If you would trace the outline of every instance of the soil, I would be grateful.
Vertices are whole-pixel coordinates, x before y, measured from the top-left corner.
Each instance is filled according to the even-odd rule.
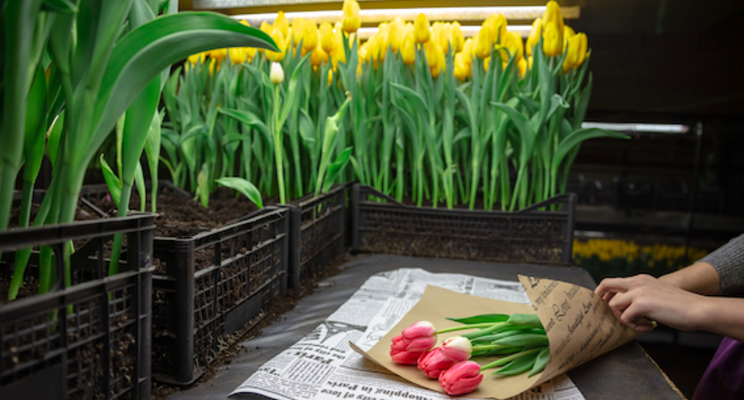
[[[326,279],[337,275],[344,271],[341,266],[353,260],[352,256],[345,253],[335,258],[328,266],[320,271],[316,271],[304,282],[299,290],[288,289],[286,295],[277,299],[264,313],[264,318],[252,328],[233,338],[233,342],[207,367],[204,373],[191,387],[205,383],[216,377],[219,373],[219,367],[231,364],[232,360],[243,352],[250,352],[248,348],[241,343],[262,334],[262,330],[281,318],[296,307],[300,300],[322,289],[317,284]],[[165,400],[172,394],[185,388],[178,386],[164,384],[153,380],[152,389],[152,400]]]

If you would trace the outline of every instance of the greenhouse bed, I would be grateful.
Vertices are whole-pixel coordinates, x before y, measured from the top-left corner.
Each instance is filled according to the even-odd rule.
[[[353,188],[352,233],[352,250],[356,251],[430,257],[464,259],[508,263],[523,263],[557,265],[571,265],[576,196],[572,194],[559,195],[516,212],[455,210],[411,206],[403,204],[371,187],[355,184]],[[551,207],[558,211],[548,211]]]
[[[153,361],[154,378],[162,382],[183,385],[192,383],[203,374],[207,365],[213,361],[226,346],[263,319],[265,308],[279,296],[285,294],[287,283],[289,224],[289,207],[266,207],[233,224],[188,238],[154,238],[154,255],[166,272],[155,274],[153,280],[153,351],[156,357]],[[205,268],[195,272],[195,254],[205,251],[213,262]]]
[[[290,241],[292,252],[290,258],[289,283],[294,288],[299,288],[305,277],[314,275],[330,264],[333,259],[344,252],[346,239],[346,205],[348,185],[337,185],[327,193],[301,201],[291,207],[290,215],[291,233]]]
[[[21,299],[0,306],[0,398],[85,398],[126,399],[149,399],[151,387],[151,322],[152,240],[155,214],[134,214],[126,217],[15,230],[0,233],[0,248],[7,260],[13,260],[12,252],[23,248],[47,245],[54,249],[56,274],[60,278],[48,293]],[[71,260],[73,284],[64,289],[61,278],[64,274],[62,250],[66,241],[96,239],[98,250],[95,256]],[[122,272],[105,278],[104,244],[115,233],[127,233],[129,256],[121,263]],[[11,273],[12,265],[8,262],[0,264],[4,272]],[[38,267],[30,264],[27,271]],[[93,274],[97,278],[85,280]]]

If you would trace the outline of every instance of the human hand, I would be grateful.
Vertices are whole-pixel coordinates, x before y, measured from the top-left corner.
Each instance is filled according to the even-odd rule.
[[[594,291],[608,303],[611,309],[617,319],[635,331],[643,332],[653,330],[654,324],[644,322],[644,318],[662,323],[677,329],[685,331],[699,330],[699,322],[698,311],[707,298],[687,291],[657,279],[649,275],[638,275],[627,278],[614,278],[604,279]]]

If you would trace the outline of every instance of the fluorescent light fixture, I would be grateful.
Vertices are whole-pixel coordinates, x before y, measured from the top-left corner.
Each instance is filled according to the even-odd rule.
[[[622,132],[632,132],[655,133],[682,134],[689,131],[689,126],[681,124],[660,124],[638,123],[610,123],[588,122],[584,122],[581,128],[595,128],[604,129]]]
[[[378,23],[392,20],[399,17],[405,21],[413,21],[418,14],[424,13],[430,21],[452,21],[456,20],[461,22],[472,21],[482,21],[492,14],[502,13],[509,21],[530,21],[543,16],[546,6],[505,6],[503,7],[449,7],[427,8],[389,9],[361,9],[360,14],[361,23]],[[285,15],[289,21],[298,17],[312,20],[316,23],[327,22],[334,23],[343,19],[343,15],[341,9],[331,11],[286,12]],[[252,14],[234,15],[233,18],[244,19],[253,26],[258,26],[264,21],[272,24],[276,17],[277,13],[265,13],[261,14]],[[577,19],[580,15],[580,6],[560,7],[564,19]]]
[[[531,30],[531,25],[511,25],[507,26],[507,30],[517,32],[524,38],[528,37]],[[373,36],[378,30],[378,27],[363,27],[358,30],[357,34],[361,40],[366,40]],[[482,26],[461,26],[463,33],[466,38],[475,36]]]

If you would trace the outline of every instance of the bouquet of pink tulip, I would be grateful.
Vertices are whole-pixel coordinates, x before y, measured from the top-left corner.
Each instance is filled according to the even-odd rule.
[[[549,343],[545,330],[536,314],[487,314],[464,318],[447,318],[464,325],[445,329],[437,330],[429,321],[420,321],[403,330],[401,334],[393,338],[390,353],[392,360],[400,364],[416,365],[429,378],[438,379],[443,391],[450,395],[458,395],[468,393],[476,389],[483,379],[482,371],[498,367],[502,367],[492,374],[504,376],[516,375],[529,371],[529,376],[535,375],[544,369],[549,359]],[[477,331],[446,339],[440,347],[435,347],[438,334],[470,329],[477,329]],[[484,356],[501,358],[482,366],[469,359]]]

